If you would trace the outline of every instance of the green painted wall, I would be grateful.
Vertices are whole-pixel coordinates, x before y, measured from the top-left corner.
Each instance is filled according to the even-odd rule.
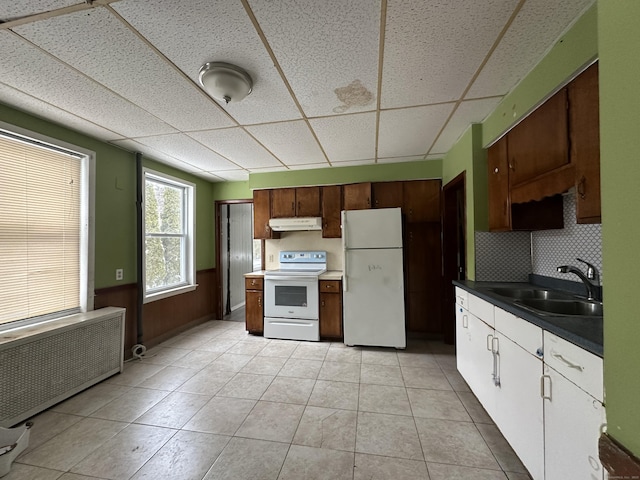
[[[243,182],[217,182],[212,184],[213,188],[213,201],[224,200],[237,200],[252,199],[253,195],[250,187],[249,186],[249,181]]]
[[[468,279],[475,279],[475,252],[474,231],[488,230],[488,198],[486,152],[482,147],[482,124],[472,124],[445,157],[443,161],[443,186],[461,173],[465,171],[466,207],[466,242],[467,270],[466,274]]]
[[[487,146],[499,137],[513,125],[545,100],[572,78],[574,74],[590,63],[596,58],[598,50],[597,39],[597,8],[594,4],[583,16],[579,18],[570,30],[556,43],[545,57],[539,63],[518,85],[513,91],[509,93],[491,114],[483,123],[483,145]]]
[[[598,19],[600,95],[603,264],[606,268],[606,287],[604,291],[605,313],[604,333],[606,406],[609,434],[640,458],[640,320],[637,303],[640,256],[637,249],[640,244],[640,223],[638,216],[640,200],[640,138],[638,134],[640,110],[640,96],[638,92],[640,73],[639,53],[640,49],[640,30],[637,23],[640,18],[640,2],[636,0],[598,1]]]
[[[251,189],[286,187],[293,186],[326,185],[362,182],[390,181],[419,179],[442,178],[442,159],[423,161],[356,166],[301,170],[291,170],[284,172],[256,173],[250,174],[249,185]]]
[[[0,104],[0,121],[66,142],[96,152],[95,191],[95,289],[123,284],[134,283],[136,279],[136,207],[135,154],[48,121]],[[212,184],[190,174],[144,159],[144,165],[192,182],[196,184],[197,197],[196,266],[198,270],[214,267],[213,242],[214,232]],[[115,281],[115,272],[117,268],[124,268],[124,280]]]

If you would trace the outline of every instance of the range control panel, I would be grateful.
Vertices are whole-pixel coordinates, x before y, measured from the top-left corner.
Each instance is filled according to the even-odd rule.
[[[279,259],[280,263],[326,263],[326,258],[327,254],[326,251],[281,251],[279,254]]]

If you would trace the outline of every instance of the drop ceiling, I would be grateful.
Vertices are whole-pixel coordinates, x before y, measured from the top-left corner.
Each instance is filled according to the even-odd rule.
[[[14,2],[0,1],[0,102],[44,118],[213,181],[245,181],[250,173],[424,160],[442,158],[471,123],[482,121],[502,99],[535,65],[594,0],[236,0],[117,0],[29,0]],[[254,90],[243,102],[226,105],[209,97],[198,84],[199,67],[210,61],[230,62],[243,68],[253,77]]]

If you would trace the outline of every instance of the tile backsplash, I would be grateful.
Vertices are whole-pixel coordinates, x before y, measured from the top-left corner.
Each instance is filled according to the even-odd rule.
[[[476,268],[476,281],[527,281],[528,273],[574,281],[579,281],[575,276],[557,272],[557,266],[569,264],[577,266],[586,272],[586,267],[575,259],[579,257],[595,265],[600,272],[602,279],[601,224],[577,224],[575,195],[571,193],[563,196],[564,229],[529,232],[475,232]]]
[[[579,267],[582,271],[586,271],[586,267],[575,259],[579,257],[596,266],[602,276],[601,228],[601,224],[576,224],[576,203],[574,194],[564,195],[564,220],[565,228],[561,230],[552,230],[532,232],[531,236],[532,248],[532,272],[535,274],[575,281],[579,281],[575,275],[562,274],[557,272],[556,267],[560,265],[573,265]]]

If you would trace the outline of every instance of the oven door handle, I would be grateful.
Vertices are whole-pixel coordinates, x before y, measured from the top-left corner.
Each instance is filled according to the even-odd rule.
[[[265,280],[272,281],[305,281],[303,282],[313,281],[317,280],[318,276],[307,276],[294,275],[290,276],[265,276]]]

